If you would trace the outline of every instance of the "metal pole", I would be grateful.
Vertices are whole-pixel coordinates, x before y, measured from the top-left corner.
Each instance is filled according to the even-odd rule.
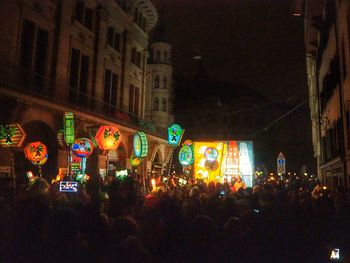
[[[68,175],[70,180],[72,181],[71,166],[71,156],[72,158],[71,151],[71,144],[68,144],[68,163],[67,161],[68,165]]]

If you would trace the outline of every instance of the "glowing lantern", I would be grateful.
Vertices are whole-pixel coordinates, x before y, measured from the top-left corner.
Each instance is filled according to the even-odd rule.
[[[205,158],[207,161],[208,162],[212,162],[216,161],[216,160],[218,157],[218,150],[214,148],[210,147],[209,147],[205,150],[204,154]]]
[[[64,117],[64,138],[65,142],[69,145],[74,143],[75,134],[74,123],[74,116],[73,112],[65,112]]]
[[[137,157],[133,154],[132,154],[130,158],[130,164],[134,167],[138,166],[139,164],[140,166],[141,160],[141,159]]]
[[[192,164],[194,159],[194,153],[192,147],[188,146],[189,145],[185,145],[180,149],[179,154],[179,160],[181,165],[183,166],[187,166]]]
[[[101,126],[97,132],[95,136],[96,141],[98,145],[101,150],[107,150],[116,149],[119,145],[121,141],[121,137],[118,128],[113,126]]]
[[[26,137],[25,133],[19,124],[12,124],[8,125],[0,125],[0,146],[3,147],[20,147]]]
[[[89,139],[85,138],[77,138],[72,146],[72,150],[73,154],[79,157],[84,158],[85,158],[91,155],[93,151],[93,145],[91,141]]]
[[[148,141],[145,133],[143,132],[136,132],[134,135],[133,140],[133,144],[135,156],[139,158],[143,158],[147,156],[148,150]]]
[[[43,143],[39,142],[32,142],[27,145],[24,150],[25,156],[27,159],[38,165],[47,155],[47,149],[45,145]]]
[[[172,124],[172,125],[168,127],[168,143],[173,146],[178,146],[181,140],[184,133],[184,130],[180,125],[176,124]]]

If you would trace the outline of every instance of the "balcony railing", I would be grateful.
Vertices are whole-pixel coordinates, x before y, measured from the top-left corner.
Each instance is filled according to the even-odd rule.
[[[68,83],[60,83],[53,79],[22,68],[9,65],[0,65],[0,86],[6,88],[18,91],[25,94],[44,99],[51,102],[65,106],[94,115],[100,118],[121,124],[129,127],[146,131],[155,135],[165,137],[166,135],[166,129],[162,128],[147,120],[139,118],[139,117],[113,105],[98,99],[84,92],[71,88],[67,88]]]

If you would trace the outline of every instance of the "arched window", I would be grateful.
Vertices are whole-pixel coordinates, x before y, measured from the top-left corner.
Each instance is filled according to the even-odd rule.
[[[165,75],[163,78],[163,89],[167,89],[167,78]]]
[[[154,81],[154,88],[159,88],[159,83],[160,79],[158,75],[156,75]]]
[[[165,111],[166,113],[166,107],[167,109],[166,103],[167,105],[166,98],[162,98],[162,111]]]
[[[168,51],[166,50],[164,50],[163,58],[166,63],[168,60]]]
[[[161,54],[160,50],[158,49],[156,52],[155,56],[155,60],[158,61],[160,60]]]
[[[153,103],[153,109],[154,111],[158,111],[159,109],[159,101],[158,97],[155,97]]]

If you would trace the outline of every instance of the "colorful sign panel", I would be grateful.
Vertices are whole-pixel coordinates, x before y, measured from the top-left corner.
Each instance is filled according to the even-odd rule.
[[[148,141],[145,133],[143,132],[136,132],[134,135],[133,139],[133,143],[134,153],[137,158],[143,158],[147,156],[148,150]]]
[[[65,112],[64,117],[64,139],[66,143],[67,144],[69,145],[74,143],[75,137],[74,120],[74,116],[73,112]]]
[[[205,180],[206,182],[213,181],[218,181],[222,183],[227,178],[233,178],[240,176],[248,187],[252,187],[253,183],[254,160],[253,145],[252,141],[224,141],[222,142],[194,142],[194,154],[195,158],[194,165],[194,172],[195,178]],[[205,155],[208,148],[216,149],[217,153],[217,157],[215,161],[208,162]],[[213,158],[209,157],[210,161]]]
[[[118,128],[113,126],[101,126],[97,132],[95,136],[96,141],[98,145],[101,150],[109,150],[116,149],[119,145],[121,141],[121,138],[120,133]]]
[[[89,139],[85,138],[77,138],[74,142],[71,149],[73,154],[79,157],[84,158],[85,158],[91,155],[93,151],[94,148],[92,143]]]
[[[184,128],[183,130],[180,125],[176,124],[172,124],[172,125],[168,127],[168,143],[173,146],[178,146],[180,143],[184,132]]]
[[[26,137],[25,133],[19,124],[10,124],[8,125],[0,125],[0,147],[21,147],[21,146],[23,142]]]
[[[38,141],[39,142],[34,142],[30,143],[25,147],[24,152],[26,158],[36,164],[39,165],[42,160],[46,157],[48,153],[47,150],[46,145]]]
[[[179,161],[182,166],[187,166],[192,164],[194,160],[194,156],[193,149],[191,146],[185,145],[180,149],[179,154]]]
[[[280,174],[285,174],[286,172],[286,161],[285,157],[282,152],[280,152],[277,158],[277,173]]]

